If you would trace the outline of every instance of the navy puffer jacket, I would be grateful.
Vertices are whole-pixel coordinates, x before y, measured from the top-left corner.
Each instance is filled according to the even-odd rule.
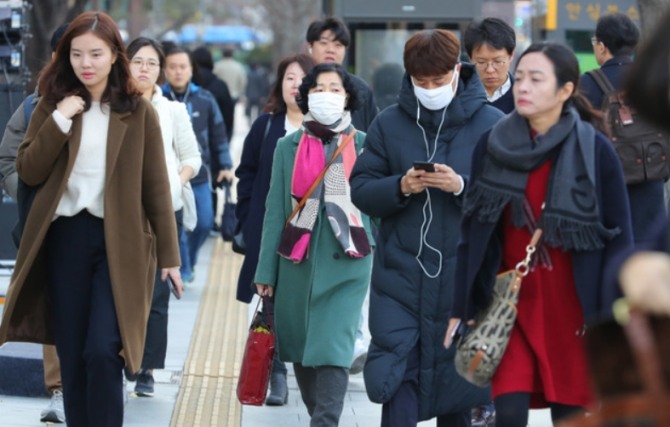
[[[372,401],[382,403],[391,399],[403,379],[409,351],[416,346],[420,346],[419,400],[420,404],[420,419],[425,420],[439,415],[463,411],[475,405],[490,401],[490,390],[473,386],[463,380],[455,371],[453,361],[454,349],[445,350],[443,345],[452,299],[462,197],[431,188],[429,205],[426,192],[405,197],[400,191],[400,179],[415,161],[427,161],[434,149],[436,153],[431,160],[451,167],[467,181],[473,150],[481,135],[494,125],[504,114],[488,104],[483,87],[472,65],[463,64],[456,96],[447,109],[442,126],[443,111],[429,111],[418,103],[409,76],[405,75],[397,105],[389,107],[379,114],[369,128],[363,153],[359,156],[351,177],[352,201],[365,213],[380,220],[378,239],[372,274],[369,321],[372,340],[364,373],[367,392]],[[426,244],[421,244],[422,226],[425,226]],[[432,223],[424,219],[424,211],[429,217],[432,211]],[[417,260],[417,253],[425,268],[425,273]]]

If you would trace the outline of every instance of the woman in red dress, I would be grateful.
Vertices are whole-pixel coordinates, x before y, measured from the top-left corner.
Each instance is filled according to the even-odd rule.
[[[461,319],[470,321],[489,303],[496,273],[511,269],[526,256],[526,247],[536,227],[543,229],[543,238],[534,259],[534,265],[522,284],[518,306],[518,316],[505,354],[492,382],[497,427],[526,427],[530,408],[550,407],[553,422],[588,406],[592,400],[583,339],[586,319],[606,313],[620,292],[603,281],[603,270],[608,261],[632,245],[630,215],[622,171],[610,142],[588,122],[597,123],[597,115],[577,92],[579,69],[575,54],[564,46],[552,43],[531,45],[520,57],[515,73],[514,97],[516,110],[506,117],[481,139],[473,156],[473,165],[463,209],[462,237],[458,252],[454,305],[444,345],[449,346],[453,330]]]

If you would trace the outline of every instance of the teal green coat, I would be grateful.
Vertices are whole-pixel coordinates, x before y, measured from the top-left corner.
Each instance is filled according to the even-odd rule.
[[[347,256],[336,239],[325,214],[323,203],[312,234],[308,258],[298,265],[276,254],[285,221],[293,210],[290,191],[295,158],[302,131],[298,131],[279,140],[275,151],[269,192],[266,201],[266,207],[258,265],[254,282],[274,287],[275,309],[275,328],[281,360],[287,362],[296,362],[306,366],[337,366],[349,368],[351,364],[356,332],[359,323],[362,304],[369,285],[372,261],[371,255],[356,259]],[[354,136],[358,153],[363,146],[365,133],[359,132]],[[373,243],[369,217],[362,215],[363,221],[372,247]]]

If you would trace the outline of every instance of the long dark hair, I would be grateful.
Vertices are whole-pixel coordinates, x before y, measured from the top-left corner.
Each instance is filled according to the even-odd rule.
[[[86,111],[91,106],[91,95],[75,74],[70,61],[70,53],[72,40],[77,37],[90,32],[105,42],[116,56],[116,61],[112,65],[107,84],[102,96],[101,102],[109,103],[111,111],[122,112],[134,111],[141,96],[136,88],[129,69],[129,63],[119,30],[110,16],[102,12],[84,12],[78,16],[71,22],[56,49],[54,59],[41,71],[39,79],[40,91],[45,99],[50,103],[56,104],[68,95],[77,95],[82,97],[86,104]]]
[[[277,68],[276,79],[267,104],[263,109],[264,112],[270,112],[274,114],[279,114],[287,112],[287,106],[283,98],[282,83],[288,66],[294,63],[298,64],[306,75],[307,75],[316,64],[312,57],[310,55],[302,54],[287,56],[281,60]]]
[[[566,83],[572,82],[574,86],[573,92],[570,97],[565,103],[563,108],[574,106],[577,110],[582,120],[589,122],[597,129],[602,132],[606,131],[603,120],[603,113],[593,108],[587,98],[578,91],[579,86],[580,72],[578,60],[573,51],[564,45],[553,42],[532,43],[520,56],[517,62],[517,66],[523,57],[530,53],[540,52],[552,63],[557,82],[557,88],[563,87]]]

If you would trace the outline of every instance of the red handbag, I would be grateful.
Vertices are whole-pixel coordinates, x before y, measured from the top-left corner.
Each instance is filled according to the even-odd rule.
[[[265,320],[263,315],[258,309],[260,303],[259,299],[249,331],[237,387],[237,397],[241,404],[249,405],[262,406],[265,401],[268,388],[270,375],[274,353],[275,343],[275,338],[272,323]]]

